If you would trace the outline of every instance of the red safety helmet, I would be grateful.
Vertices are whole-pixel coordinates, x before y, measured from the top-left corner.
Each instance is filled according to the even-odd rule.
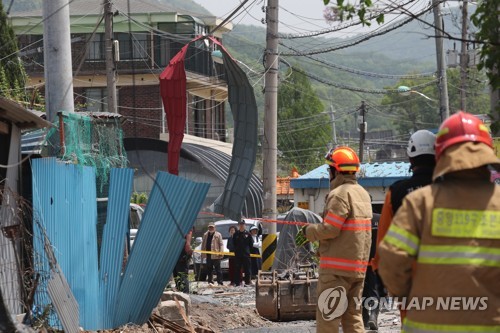
[[[340,172],[355,172],[359,171],[360,165],[360,161],[357,155],[354,150],[348,147],[336,147],[338,148],[333,148],[325,155],[325,159],[328,164],[335,169]]]
[[[465,142],[481,142],[486,144],[490,147],[493,148],[492,138],[488,129],[480,119],[473,115],[462,111],[459,111],[443,121],[436,136],[436,142],[435,146],[436,150],[436,160],[438,160],[443,151],[449,147],[458,143]]]

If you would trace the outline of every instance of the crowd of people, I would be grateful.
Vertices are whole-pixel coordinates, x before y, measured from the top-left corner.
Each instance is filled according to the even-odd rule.
[[[254,225],[247,231],[245,223],[242,219],[235,225],[229,226],[227,244],[225,250],[222,234],[216,230],[216,224],[211,221],[208,225],[207,230],[203,235],[201,243],[201,256],[209,285],[214,286],[214,274],[218,286],[224,285],[222,268],[221,263],[224,258],[228,256],[228,274],[230,286],[253,286],[258,273],[262,266],[261,252],[262,242],[259,233],[259,228]],[[188,262],[193,252],[191,247],[192,231],[190,231],[187,236],[182,251],[174,270],[173,275],[177,290],[184,292],[189,292],[188,271]]]
[[[387,190],[381,214],[373,214],[370,194],[358,183],[356,175],[361,164],[355,150],[344,146],[331,149],[326,155],[330,180],[330,191],[325,200],[323,223],[305,225],[299,232],[306,241],[318,243],[319,275],[317,290],[318,303],[316,315],[317,333],[337,333],[341,323],[343,332],[365,332],[365,329],[378,330],[379,298],[387,296],[397,300],[399,306],[403,332],[499,332],[500,321],[500,187],[490,180],[492,171],[500,172],[500,159],[495,155],[491,134],[479,118],[464,112],[458,112],[443,121],[436,134],[426,130],[419,130],[411,135],[407,148],[407,154],[412,174],[410,178],[393,183]],[[236,226],[231,226],[227,248],[235,254],[229,260],[231,286],[250,285],[261,267],[261,259],[250,254],[261,254],[257,227],[247,231],[243,220]],[[472,297],[487,301],[487,306],[472,309],[459,307],[451,311],[419,304],[425,299],[435,305],[438,298]],[[222,240],[212,223],[203,237],[203,250],[220,252]],[[220,269],[220,254],[206,254],[210,284],[214,268],[218,283],[222,284]],[[325,300],[325,295],[345,296],[345,304],[340,312],[328,307],[332,303]],[[358,300],[371,299],[360,308]],[[414,302],[421,306],[410,306]]]

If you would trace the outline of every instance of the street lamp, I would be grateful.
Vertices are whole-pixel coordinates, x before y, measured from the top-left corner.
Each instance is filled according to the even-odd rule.
[[[437,101],[433,99],[420,92],[413,90],[410,88],[406,86],[399,86],[397,89],[399,93],[405,96],[409,96],[412,92],[413,93],[417,94],[427,99],[433,101]]]

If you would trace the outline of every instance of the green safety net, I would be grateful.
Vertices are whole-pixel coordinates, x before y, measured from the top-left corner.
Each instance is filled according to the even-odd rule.
[[[123,144],[123,133],[119,117],[101,117],[84,115],[76,113],[62,113],[62,117],[64,125],[64,140],[61,140],[60,124],[57,122],[55,127],[50,130],[47,135],[47,141],[51,147],[55,148],[56,155],[60,159],[84,166],[90,166],[95,168],[96,176],[96,187],[98,197],[107,197],[107,191],[109,184],[109,175],[112,168],[120,168],[127,167],[128,162]]]

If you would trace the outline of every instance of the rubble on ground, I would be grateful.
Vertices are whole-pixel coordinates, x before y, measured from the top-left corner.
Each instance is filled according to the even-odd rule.
[[[210,286],[205,282],[192,282],[190,287],[192,294],[187,294],[170,291],[164,293],[158,307],[154,310],[149,322],[141,326],[133,325],[123,326],[114,330],[99,331],[99,333],[130,333],[134,332],[143,333],[174,333],[192,332],[191,328],[198,333],[222,333],[228,330],[243,328],[284,327],[313,326],[315,321],[272,322],[260,316],[257,312],[255,306],[255,287]],[[379,317],[379,333],[388,332],[394,333],[400,331],[399,313],[395,311],[383,311]],[[185,318],[180,320],[185,312],[189,313],[186,324]],[[166,317],[178,319],[168,321]]]

